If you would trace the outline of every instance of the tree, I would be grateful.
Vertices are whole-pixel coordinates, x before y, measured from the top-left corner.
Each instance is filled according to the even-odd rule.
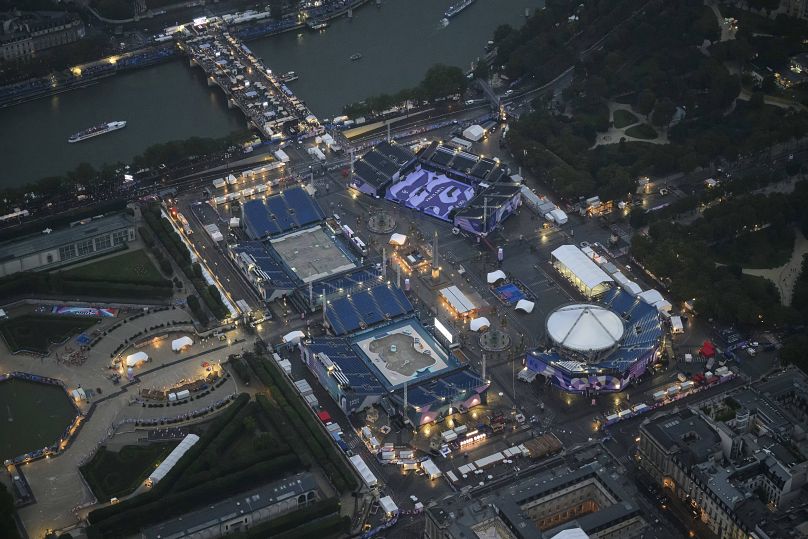
[[[637,100],[635,106],[637,111],[644,115],[650,114],[654,107],[656,101],[656,97],[652,91],[648,90],[642,90],[638,95]]]
[[[645,211],[640,207],[633,207],[630,213],[629,218],[629,222],[632,228],[638,229],[648,224],[648,217]]]
[[[676,111],[676,106],[669,98],[665,98],[656,104],[651,119],[653,124],[660,127],[665,127],[669,125]]]
[[[19,539],[20,537],[14,517],[15,509],[13,496],[8,491],[3,483],[0,483],[0,537],[11,539]]]
[[[490,69],[488,64],[484,61],[479,61],[475,67],[474,72],[474,77],[478,79],[488,80],[490,76]]]
[[[434,99],[464,92],[467,80],[462,70],[458,67],[441,64],[436,64],[429,68],[419,88],[427,99]]]
[[[506,38],[514,33],[514,28],[510,25],[505,24],[498,26],[494,32],[493,40],[497,45],[501,42]]]

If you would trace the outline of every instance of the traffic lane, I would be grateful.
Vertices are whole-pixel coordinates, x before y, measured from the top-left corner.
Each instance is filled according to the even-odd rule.
[[[214,211],[212,215],[206,210],[209,206],[192,202],[187,206],[187,200],[180,200],[180,211],[187,212],[190,217],[189,224],[194,232],[190,239],[210,270],[215,274],[230,295],[233,302],[243,298],[253,310],[263,310],[261,301],[257,294],[245,280],[242,274],[234,267],[232,262],[219,245],[212,240],[204,228],[204,224],[212,224],[208,221],[215,215],[219,215]]]

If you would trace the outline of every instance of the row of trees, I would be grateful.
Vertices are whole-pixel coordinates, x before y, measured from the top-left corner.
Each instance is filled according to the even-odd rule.
[[[409,100],[419,103],[423,101],[432,101],[464,93],[468,82],[463,72],[459,67],[436,64],[428,69],[423,79],[418,86],[402,90],[395,94],[382,94],[366,98],[361,102],[350,104],[344,107],[344,114],[354,117],[365,114],[377,114],[383,111],[399,105]]]
[[[208,285],[203,276],[202,269],[198,262],[191,262],[191,254],[185,244],[166,218],[161,215],[159,204],[154,203],[143,209],[143,216],[147,223],[156,236],[185,274],[192,282],[203,302],[218,320],[226,318],[230,313],[224,304],[219,291],[214,285]],[[207,317],[197,303],[194,296],[189,296],[188,301],[189,306],[203,323],[207,323]]]
[[[114,298],[135,300],[139,298],[156,299],[162,299],[171,298],[173,291],[173,287],[171,282],[167,280],[150,284],[141,284],[107,281],[85,281],[66,276],[65,272],[21,272],[0,279],[0,297],[7,298],[22,297],[61,296],[73,296]]]
[[[271,398],[260,395],[256,400],[265,410],[269,418],[279,418],[278,430],[287,433],[296,432],[299,439],[303,440],[304,462],[315,463],[322,467],[337,489],[341,492],[355,489],[357,485],[354,475],[337,452],[330,440],[325,437],[320,426],[295,392],[275,363],[253,353],[245,353],[244,358],[264,385],[269,387]]]

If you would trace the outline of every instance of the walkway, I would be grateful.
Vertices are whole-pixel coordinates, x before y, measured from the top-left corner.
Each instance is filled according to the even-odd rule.
[[[648,122],[643,122],[641,119],[643,115],[633,110],[631,105],[623,104],[615,102],[609,102],[610,118],[611,124],[609,129],[604,133],[598,133],[596,141],[591,149],[601,145],[613,144],[618,143],[624,138],[629,142],[646,142],[654,144],[668,144],[669,142],[666,130],[654,127],[654,129],[657,133],[657,137],[653,139],[644,139],[630,136],[626,134],[626,130],[636,126],[642,125]],[[636,123],[620,128],[613,127],[614,114],[618,110],[625,110],[635,115],[639,119]]]
[[[802,271],[803,257],[808,254],[808,240],[798,228],[795,235],[795,243],[791,258],[787,263],[777,268],[761,269],[743,269],[743,273],[749,275],[767,278],[775,284],[780,294],[781,302],[786,306],[790,306],[793,294],[794,286]]]

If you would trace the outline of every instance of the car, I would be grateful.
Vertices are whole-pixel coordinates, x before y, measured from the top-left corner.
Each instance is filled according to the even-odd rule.
[[[338,223],[341,223],[341,217],[339,214],[335,213],[333,215],[334,220]]]
[[[510,89],[506,91],[504,95],[507,97],[507,96],[511,96],[514,92],[514,90]]]

